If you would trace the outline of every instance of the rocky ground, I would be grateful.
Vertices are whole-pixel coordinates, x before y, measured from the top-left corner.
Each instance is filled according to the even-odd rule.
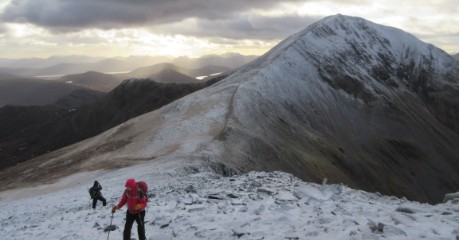
[[[147,239],[283,239],[456,239],[459,235],[459,208],[457,202],[452,201],[436,205],[423,204],[393,197],[351,189],[342,185],[315,184],[304,182],[287,173],[279,172],[252,172],[241,176],[224,177],[208,172],[178,171],[147,168],[140,165],[111,172],[95,172],[74,176],[55,184],[38,188],[9,191],[0,193],[0,235],[6,239],[99,239],[108,237],[107,229],[112,229],[109,239],[122,239],[125,207],[114,214],[112,220],[110,208],[120,200],[125,180],[135,171],[137,180],[145,180],[149,185],[151,198],[145,219]],[[105,207],[99,202],[95,211],[91,207],[91,202],[87,191],[96,177],[103,187],[102,192],[109,202]],[[132,238],[137,239],[135,223]]]

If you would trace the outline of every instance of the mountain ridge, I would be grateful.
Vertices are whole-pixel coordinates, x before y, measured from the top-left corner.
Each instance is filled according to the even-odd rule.
[[[125,81],[112,91],[106,94],[98,92],[92,93],[87,90],[81,90],[75,91],[59,100],[54,104],[43,106],[6,106],[0,109],[0,125],[5,126],[0,131],[0,169],[24,162],[48,152],[67,146],[98,134],[127,120],[158,108],[190,93],[212,84],[219,79],[210,80],[194,84],[162,83],[147,79],[131,79]]]

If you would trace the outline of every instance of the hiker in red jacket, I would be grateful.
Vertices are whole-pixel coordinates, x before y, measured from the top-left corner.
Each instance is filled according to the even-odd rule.
[[[138,228],[138,234],[139,240],[146,240],[144,224],[145,210],[147,204],[147,200],[145,196],[141,194],[136,182],[133,178],[129,178],[126,182],[125,186],[126,188],[119,203],[112,208],[112,213],[124,206],[126,203],[128,208],[126,214],[126,220],[124,229],[123,234],[123,240],[130,240],[131,230],[134,220],[136,221]]]

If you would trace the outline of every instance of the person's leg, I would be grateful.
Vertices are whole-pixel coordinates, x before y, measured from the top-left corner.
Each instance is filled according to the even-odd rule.
[[[137,225],[138,230],[138,234],[139,240],[146,240],[145,232],[144,219],[145,215],[145,211],[142,211],[137,214],[135,219],[138,226]]]
[[[126,220],[123,233],[123,240],[130,240],[131,233],[131,229],[136,216],[131,214],[127,211],[126,214]]]
[[[92,208],[95,209],[96,208],[97,198],[95,198],[93,199]]]
[[[106,200],[103,196],[99,196],[99,200],[103,202],[103,206],[106,206]]]

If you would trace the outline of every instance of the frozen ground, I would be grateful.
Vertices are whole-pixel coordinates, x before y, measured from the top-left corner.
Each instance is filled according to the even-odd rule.
[[[152,240],[163,239],[221,239],[373,239],[457,239],[459,235],[459,204],[450,202],[436,205],[423,204],[393,197],[359,191],[340,185],[320,185],[304,182],[287,173],[277,172],[254,172],[244,175],[229,177],[221,177],[212,173],[204,172],[164,170],[168,168],[145,164],[109,172],[95,172],[75,175],[52,185],[48,185],[33,189],[0,193],[0,235],[2,239],[64,239],[73,240],[92,239],[107,239],[109,233],[104,231],[111,221],[111,206],[118,202],[122,192],[125,180],[130,177],[146,181],[150,187],[151,198],[145,219],[147,238]],[[95,180],[100,181],[103,187],[102,192],[108,201],[108,205],[104,207],[100,201],[94,211],[87,190]],[[110,233],[109,239],[122,239],[125,208],[115,213],[112,222],[118,228]],[[137,239],[136,223],[134,224],[132,238]]]

